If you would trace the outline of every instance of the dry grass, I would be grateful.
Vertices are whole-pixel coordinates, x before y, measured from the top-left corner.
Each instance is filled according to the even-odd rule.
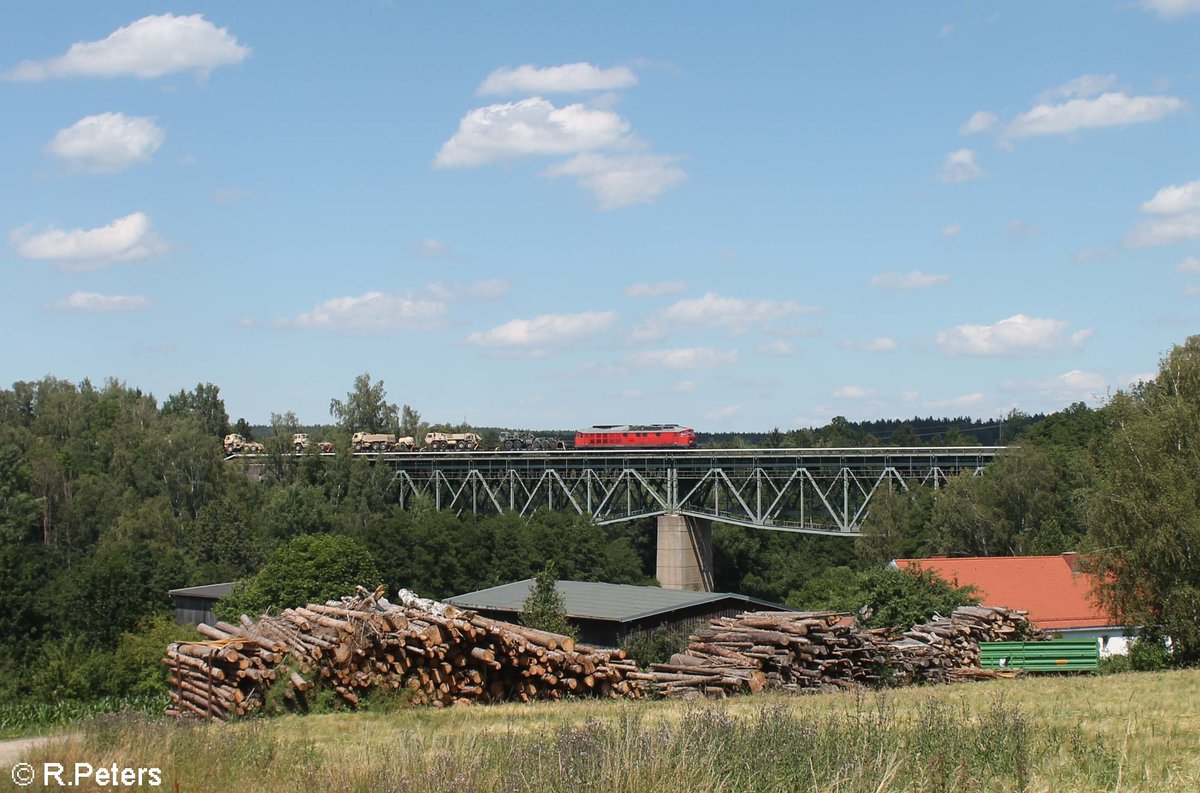
[[[866,791],[1195,791],[1200,783],[1200,671],[1180,671],[1100,677],[1047,677],[872,693],[814,696],[757,696],[700,705],[671,702],[579,702],[287,717],[228,725],[182,725],[132,717],[96,720],[65,744],[38,750],[28,760],[163,767],[167,790],[177,779],[183,791],[464,791],[488,790],[579,791]]]

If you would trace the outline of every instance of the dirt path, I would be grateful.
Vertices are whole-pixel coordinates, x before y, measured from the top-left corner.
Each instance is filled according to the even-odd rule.
[[[0,767],[8,767],[29,751],[52,741],[58,740],[65,736],[40,736],[28,738],[0,740]]]

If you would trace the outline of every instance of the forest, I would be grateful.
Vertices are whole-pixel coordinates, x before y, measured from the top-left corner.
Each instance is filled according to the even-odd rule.
[[[0,391],[0,701],[80,700],[158,690],[162,647],[181,630],[173,624],[170,588],[240,580],[229,608],[285,606],[360,582],[407,588],[437,598],[533,576],[552,563],[562,579],[654,584],[654,521],[598,526],[566,513],[461,517],[422,505],[401,511],[390,488],[390,472],[354,455],[293,455],[290,434],[303,429],[344,449],[353,430],[419,432],[428,426],[414,408],[389,402],[384,384],[364,372],[341,398],[331,398],[329,425],[301,428],[292,413],[272,414],[269,426],[255,428],[242,418],[232,424],[216,384],[203,383],[162,400],[117,380],[73,383],[50,376]],[[1014,413],[994,421],[959,418],[854,423],[838,417],[824,427],[705,439],[728,445],[832,446],[1002,442],[1012,447],[980,476],[956,478],[939,490],[916,486],[879,493],[857,541],[714,525],[715,587],[805,608],[855,609],[867,598],[895,597],[876,579],[890,559],[942,553],[952,555],[1054,554],[1078,549],[1106,583],[1099,595],[1112,612],[1156,638],[1170,637],[1176,663],[1195,663],[1200,646],[1200,337],[1191,337],[1164,355],[1156,379],[1118,392],[1098,409],[1079,403],[1043,417]],[[257,482],[224,461],[220,440],[230,430],[253,436],[268,447],[263,478]]]

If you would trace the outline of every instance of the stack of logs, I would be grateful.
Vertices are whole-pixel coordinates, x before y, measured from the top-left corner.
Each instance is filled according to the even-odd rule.
[[[238,624],[199,625],[199,630],[209,641],[172,643],[162,661],[172,669],[170,714],[222,720],[261,709],[272,684],[284,685],[282,699],[302,711],[319,680],[345,702],[356,706],[367,691],[378,688],[407,689],[406,696],[415,704],[445,706],[480,701],[522,701],[560,698],[567,694],[635,698],[642,696],[635,665],[622,651],[579,646],[571,638],[491,619],[401,590],[398,604],[389,603],[381,594],[358,587],[358,595],[251,619],[243,614]]]
[[[1026,613],[991,606],[958,608],[948,619],[937,619],[894,636],[892,631],[859,629],[843,614],[831,612],[750,612],[711,621],[709,628],[695,631],[687,648],[663,664],[652,664],[649,672],[632,673],[628,677],[665,696],[697,697],[759,691],[767,687],[803,691],[828,691],[860,685],[893,685],[975,679],[994,676],[979,668],[979,641],[1040,638],[1040,632],[1026,621]]]

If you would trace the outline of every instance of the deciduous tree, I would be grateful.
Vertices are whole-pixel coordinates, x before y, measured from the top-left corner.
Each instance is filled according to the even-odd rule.
[[[356,377],[353,389],[348,393],[345,401],[332,399],[330,403],[330,413],[337,420],[339,427],[348,433],[360,431],[375,433],[394,432],[399,428],[399,412],[397,406],[386,401],[386,391],[382,380],[373,383],[368,371]]]
[[[1105,410],[1108,430],[1095,452],[1096,475],[1086,503],[1092,564],[1098,580],[1097,596],[1121,624],[1141,625],[1150,634],[1171,637],[1176,659],[1190,664],[1200,661],[1200,423],[1200,336],[1193,336],[1163,357],[1156,380],[1116,394]]]

